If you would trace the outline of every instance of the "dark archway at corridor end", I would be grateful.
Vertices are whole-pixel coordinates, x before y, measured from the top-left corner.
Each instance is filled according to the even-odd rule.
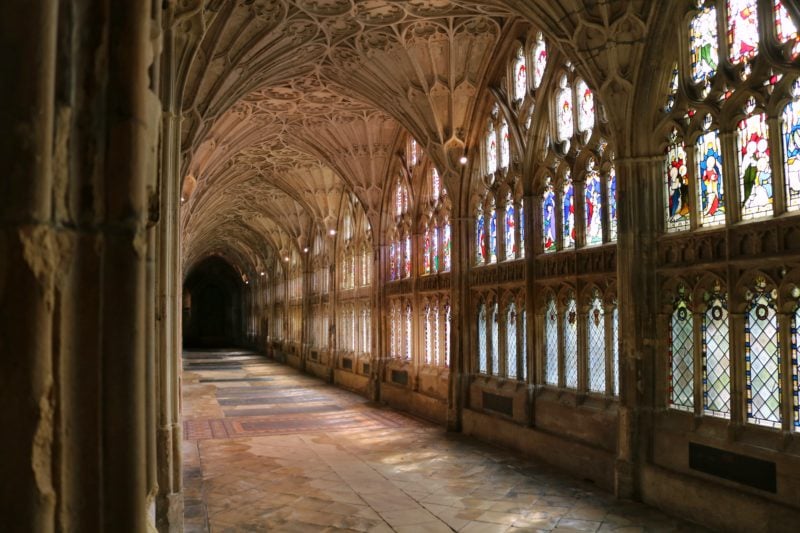
[[[223,259],[215,256],[206,259],[193,268],[187,277],[183,289],[183,345],[188,348],[212,348],[237,346],[243,344],[242,291],[242,280],[236,270]]]

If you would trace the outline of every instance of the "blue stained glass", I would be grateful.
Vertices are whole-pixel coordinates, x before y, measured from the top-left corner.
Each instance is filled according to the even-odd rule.
[[[686,155],[683,143],[675,143],[668,148],[665,161],[666,187],[665,191],[667,199],[666,204],[666,225],[667,231],[676,231],[688,229],[690,221],[689,216],[689,186],[687,174]]]
[[[496,210],[493,205],[491,212],[490,221],[489,237],[490,243],[490,255],[489,260],[491,264],[497,262],[497,214]]]
[[[514,207],[512,202],[509,202],[506,207],[505,224],[505,245],[506,259],[511,260],[515,259],[516,255],[515,228],[515,224]]]
[[[543,242],[544,252],[553,252],[557,249],[555,212],[556,214],[555,193],[549,177],[543,195]]]
[[[574,200],[574,188],[570,174],[568,173],[564,177],[562,203],[562,236],[564,249],[569,249],[575,247],[575,222],[574,217],[575,213]]]
[[[800,100],[796,100],[786,105],[783,114],[783,130],[785,161],[784,160],[786,183],[786,202],[788,211],[794,211],[800,209]]]
[[[772,214],[773,189],[770,162],[770,152],[766,114],[760,113],[751,116],[741,121],[738,127],[739,169],[739,177],[743,219],[749,219]],[[747,107],[754,107],[755,103],[751,100]]]
[[[586,243],[588,245],[602,244],[603,239],[602,230],[602,193],[599,173],[592,168],[586,175],[585,192]]]
[[[725,206],[722,167],[722,157],[718,132],[714,130],[698,136],[696,144],[698,167],[698,176],[700,212],[701,225],[711,226],[725,223]]]
[[[613,165],[609,171],[607,182],[607,201],[609,216],[609,241],[616,241],[617,237],[617,185],[615,168]]]
[[[691,75],[694,83],[708,83],[709,79],[714,76],[718,63],[717,22],[716,11],[715,7],[704,7],[692,21],[690,27]]]
[[[486,262],[487,256],[486,244],[485,225],[484,219],[482,211],[479,211],[476,216],[476,240],[477,264],[482,264]]]
[[[520,200],[519,215],[519,228],[520,238],[519,249],[520,257],[523,258],[525,257],[525,227],[524,204],[524,200]]]

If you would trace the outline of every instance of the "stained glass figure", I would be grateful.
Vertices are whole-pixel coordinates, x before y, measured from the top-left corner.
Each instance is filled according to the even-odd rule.
[[[587,169],[585,185],[585,212],[586,234],[586,245],[591,245],[602,244],[603,240],[602,213],[602,189],[599,172],[596,170],[594,162],[592,160]]]
[[[800,55],[800,36],[796,26],[786,10],[782,0],[775,0],[774,7],[776,32],[778,41],[782,43],[794,43],[791,49],[790,58],[793,59]]]
[[[555,193],[551,178],[547,177],[545,187],[543,194],[542,210],[543,222],[543,247],[545,253],[553,252],[557,250],[556,227],[556,200]]]
[[[451,327],[451,308],[449,303],[445,303],[444,309],[445,317],[445,321],[444,325],[445,329],[444,350],[444,362],[446,366],[450,366],[450,349]]]
[[[519,204],[519,231],[520,241],[518,246],[519,254],[520,259],[525,257],[525,227],[524,204],[524,199],[520,199]]]
[[[523,47],[519,47],[517,51],[514,63],[514,99],[521,102],[525,99],[527,92],[527,73],[526,60]]]
[[[539,33],[535,44],[533,48],[533,56],[534,66],[532,84],[533,88],[538,89],[541,84],[547,63],[547,49],[546,44],[541,33]]]
[[[672,69],[672,75],[669,82],[667,99],[663,110],[667,113],[671,112],[674,108],[676,96],[679,86],[679,71],[677,62],[674,62]]]
[[[712,6],[706,6],[695,16],[690,25],[691,78],[694,83],[708,85],[711,78],[715,75],[719,59],[718,46],[716,9]]]
[[[478,369],[480,373],[485,374],[488,372],[487,348],[487,321],[485,304],[481,303],[478,312]]]
[[[669,396],[670,406],[677,409],[692,411],[694,406],[694,363],[693,316],[687,305],[683,290],[676,300],[673,308],[669,338],[670,373],[669,380]]]
[[[431,232],[429,227],[424,234],[423,245],[423,274],[427,275],[431,273]]]
[[[486,244],[485,223],[482,206],[479,206],[476,215],[476,263],[479,265],[484,264],[488,259]]]
[[[405,189],[402,184],[398,183],[396,190],[395,199],[395,204],[396,216],[401,216],[406,213],[407,207],[407,195]]]
[[[570,172],[568,170],[564,176],[562,188],[562,195],[561,199],[562,207],[562,241],[563,249],[569,249],[574,248],[576,235],[575,226],[575,209],[574,188]]]
[[[545,323],[545,383],[551,385],[558,385],[558,315],[555,300],[551,297],[548,301],[544,319]]]
[[[668,147],[665,162],[665,194],[667,199],[666,214],[666,231],[677,231],[689,229],[689,185],[688,181],[685,149],[682,142],[677,142]]]
[[[576,97],[578,100],[578,130],[581,132],[589,132],[593,129],[595,122],[595,110],[593,93],[588,86],[583,80],[579,80],[576,86]]]
[[[704,412],[709,415],[727,418],[730,416],[730,353],[727,303],[724,295],[717,290],[707,295],[707,309],[704,315],[702,330],[702,349]]]
[[[566,76],[562,76],[560,83],[561,88],[558,93],[556,109],[557,123],[557,135],[559,141],[567,141],[571,139],[574,133],[573,110],[573,101],[572,90],[569,86]]]
[[[405,310],[405,324],[404,329],[405,337],[404,341],[405,347],[405,359],[410,360],[412,355],[412,307],[410,302],[407,302]]]
[[[390,280],[394,281],[398,279],[397,256],[396,249],[397,245],[394,241],[390,243],[389,259],[390,257]]]
[[[518,377],[517,372],[517,314],[515,304],[512,302],[508,307],[506,318],[506,374],[508,378],[515,379]]]
[[[490,207],[489,245],[489,263],[497,263],[497,209],[493,200]]]
[[[505,235],[505,248],[506,260],[512,260],[516,258],[515,223],[514,205],[512,196],[508,195],[506,202],[504,231]]]
[[[565,382],[566,387],[574,389],[577,388],[578,380],[577,330],[577,317],[576,302],[572,296],[567,300],[563,323],[564,333],[564,360]]]
[[[439,231],[438,227],[434,226],[431,230],[431,242],[430,253],[431,273],[438,273],[440,264],[439,253],[439,248],[438,244],[439,240]]]
[[[491,327],[491,359],[492,375],[499,376],[499,321],[498,304],[495,302],[492,307],[490,323]]]
[[[497,171],[498,154],[496,133],[492,124],[490,122],[486,138],[486,163],[487,167],[486,170],[487,174],[493,174]]]
[[[609,240],[613,242],[617,240],[617,188],[615,167],[611,165],[607,179],[607,199],[609,227]]]
[[[452,246],[451,241],[451,228],[449,220],[446,220],[443,225],[442,234],[442,248],[443,272],[449,272],[451,268],[451,250]]]
[[[613,391],[614,395],[619,395],[620,388],[619,381],[619,323],[618,308],[615,300],[614,302],[614,307],[612,317],[612,369]]]
[[[757,7],[757,0],[727,0],[728,24],[727,34],[729,49],[729,56],[731,63],[738,64],[744,61],[749,61],[757,55],[759,41]]]
[[[605,337],[605,313],[600,296],[596,293],[591,300],[589,312],[587,319],[588,352],[589,376],[589,390],[593,392],[606,393],[606,360]]]
[[[510,150],[509,131],[507,121],[503,120],[500,131],[501,144],[500,157],[500,165],[501,169],[508,169],[510,162]]]
[[[797,98],[793,101],[787,104],[782,115],[782,129],[784,145],[784,162],[786,185],[786,197],[787,211],[794,211],[800,209],[800,99]],[[800,97],[800,82],[795,82],[796,89]]]
[[[411,236],[406,236],[404,244],[403,269],[403,277],[407,278],[411,276],[412,269],[411,250]]]
[[[779,428],[781,424],[781,411],[780,358],[778,320],[775,305],[777,291],[768,291],[763,277],[756,281],[746,318],[745,331],[745,367],[748,421],[760,425]]]
[[[718,130],[713,130],[701,134],[696,141],[696,159],[698,163],[698,172],[697,177],[700,211],[700,224],[706,226],[725,224],[725,207],[722,166],[722,155]]]
[[[742,208],[742,219],[749,219],[772,214],[773,193],[767,120],[765,113],[757,113],[739,122],[738,129],[739,177]],[[755,106],[755,102],[751,97],[746,108],[751,111]]]

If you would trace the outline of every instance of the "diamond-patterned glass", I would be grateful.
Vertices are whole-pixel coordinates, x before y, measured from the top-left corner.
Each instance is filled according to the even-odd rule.
[[[567,302],[564,318],[564,346],[565,382],[567,387],[572,388],[577,388],[578,380],[577,332],[577,318],[576,303],[574,298],[570,298]]]
[[[703,368],[704,410],[706,414],[727,418],[730,416],[730,367],[729,344],[729,332],[727,304],[721,295],[714,295],[710,301],[704,316],[703,327]]]
[[[432,360],[434,365],[441,365],[442,361],[440,357],[441,333],[440,326],[440,319],[439,304],[437,300],[434,304],[432,320],[433,336],[433,355]]]
[[[515,303],[510,303],[506,317],[506,368],[507,378],[517,379],[517,316]]]
[[[523,381],[527,379],[527,359],[528,361],[527,354],[527,312],[523,308],[521,321],[522,335],[522,360],[521,375],[520,377]]]
[[[671,407],[691,411],[694,406],[694,395],[693,391],[694,377],[693,346],[693,316],[684,301],[679,301],[674,308],[671,319],[670,338],[670,379],[669,386]]]
[[[545,383],[551,385],[558,385],[558,328],[557,319],[558,321],[555,299],[550,299],[548,305],[545,316],[545,338],[546,342],[545,351]]]
[[[745,366],[748,421],[757,424],[772,427],[780,427],[781,421],[780,359],[777,316],[774,303],[768,295],[761,293],[754,297],[746,317],[745,340]]]
[[[618,312],[615,301],[615,306],[613,310],[612,321],[612,360],[613,392],[615,395],[619,395],[619,341]]]
[[[592,300],[587,319],[587,327],[589,355],[589,390],[593,392],[606,393],[605,324],[605,317],[601,299],[596,297]]]
[[[432,314],[430,306],[426,305],[424,310],[425,324],[425,356],[424,360],[425,364],[431,364],[433,348],[432,321]]]
[[[494,303],[492,309],[492,315],[490,323],[491,327],[491,355],[492,375],[499,375],[499,321],[498,304]]]
[[[445,364],[450,367],[450,348],[451,326],[451,309],[449,303],[447,303],[444,308],[445,310],[445,341],[444,354]]]
[[[793,418],[795,431],[800,432],[800,365],[798,361],[800,358],[799,350],[800,352],[800,307],[799,305],[794,314],[792,322],[791,338],[792,346],[791,354],[792,360],[792,386],[794,393]]]
[[[484,304],[481,304],[478,315],[478,356],[479,354],[478,360],[479,372],[485,374],[487,373],[487,340],[486,331],[487,327],[486,318],[486,309]]]

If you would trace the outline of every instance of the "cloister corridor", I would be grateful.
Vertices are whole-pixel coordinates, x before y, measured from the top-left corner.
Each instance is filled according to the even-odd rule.
[[[514,453],[489,446],[386,407],[373,404],[361,397],[246,350],[184,352],[183,388],[185,532],[293,531],[452,532],[582,531],[631,533],[642,531],[704,531],[697,526],[680,522],[644,505],[616,499],[613,495]]]

